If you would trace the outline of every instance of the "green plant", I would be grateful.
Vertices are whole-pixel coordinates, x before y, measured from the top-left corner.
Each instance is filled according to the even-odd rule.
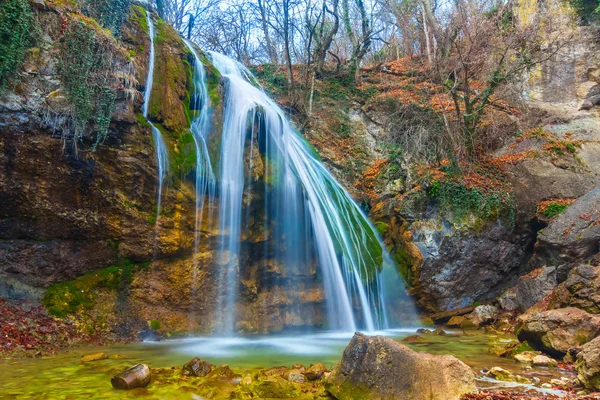
[[[27,0],[5,0],[0,3],[0,93],[5,87],[9,80],[13,79],[21,68],[27,51],[34,44],[36,28],[33,13]]]
[[[80,6],[84,14],[97,20],[102,27],[110,30],[112,34],[116,37],[120,36],[122,26],[129,16],[130,10],[131,0],[80,0]]]
[[[542,214],[548,218],[552,218],[562,213],[569,205],[563,203],[551,202],[542,210]]]
[[[58,68],[70,101],[74,109],[74,118],[73,137],[76,144],[85,134],[88,128],[92,125],[96,133],[92,151],[106,139],[116,96],[115,92],[109,86],[112,67],[111,62],[109,43],[111,39],[103,37],[83,22],[74,22],[69,23],[61,44],[61,56]]]
[[[161,325],[160,322],[160,321],[153,319],[155,320],[151,320],[149,324],[150,328],[150,329],[155,331],[159,330]]]
[[[515,212],[514,205],[514,200],[511,193],[507,193],[501,190],[485,190],[481,188],[472,187],[468,188],[460,182],[449,180],[443,180],[439,181],[434,181],[428,192],[429,196],[437,199],[440,205],[445,209],[450,211],[454,217],[461,219],[470,213],[476,216],[484,218],[495,218],[503,216],[508,217],[510,224],[514,223]]]

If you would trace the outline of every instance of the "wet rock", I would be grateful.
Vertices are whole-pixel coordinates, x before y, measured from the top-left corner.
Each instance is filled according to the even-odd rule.
[[[517,301],[521,310],[525,311],[543,299],[554,290],[557,284],[556,271],[554,267],[543,267],[535,270],[519,278],[515,288]]]
[[[206,380],[221,381],[232,381],[235,379],[241,378],[241,375],[237,374],[233,371],[232,371],[228,365],[221,365],[210,372],[206,376]]]
[[[307,379],[300,369],[292,369],[288,371],[287,371],[285,375],[284,376],[288,381],[297,383],[301,384],[305,383]]]
[[[494,367],[487,371],[486,376],[487,376],[500,381],[521,383],[525,384],[532,383],[532,380],[526,378],[519,375],[516,375],[509,371],[500,367]]]
[[[551,358],[544,355],[536,355],[532,360],[532,364],[535,366],[549,367],[553,367],[557,366],[557,361]]]
[[[502,310],[508,311],[512,311],[517,309],[520,307],[517,298],[516,291],[515,287],[509,289],[497,298],[497,301],[500,306]]]
[[[477,220],[476,224],[481,224],[482,228],[473,230],[467,229],[438,210],[430,219],[421,220],[411,225],[412,244],[418,248],[422,261],[418,266],[413,291],[419,298],[418,305],[432,311],[445,311],[465,307],[477,301],[485,301],[496,297],[504,287],[509,276],[516,273],[524,258],[524,246],[507,225],[499,222]]]
[[[591,256],[598,252],[598,244],[600,240],[600,224],[594,223],[599,220],[600,212],[600,185],[578,199],[548,225],[538,236],[538,241],[536,245],[536,259],[551,265],[560,265],[557,276],[559,281],[565,280],[569,269],[573,264],[577,264],[587,260]]]
[[[577,370],[577,376],[580,382],[588,389],[600,391],[600,338],[596,338],[583,346],[582,351],[577,356],[576,366]]]
[[[593,315],[576,308],[568,308],[538,312],[527,313],[519,317],[519,326],[517,329],[517,335],[520,341],[526,341],[535,349],[540,350],[553,356],[563,357],[569,349],[580,346],[592,340],[600,334],[600,316]]]
[[[540,354],[537,352],[528,351],[524,351],[524,352],[514,355],[513,358],[520,363],[526,364],[530,364],[533,363],[534,358]]]
[[[277,375],[272,375],[264,379],[252,381],[250,384],[244,385],[240,385],[240,388],[236,389],[237,398],[247,399],[258,398],[272,399],[281,398],[292,398],[299,397],[300,393],[294,384]]]
[[[277,375],[278,376],[283,376],[284,374],[288,369],[288,368],[284,366],[280,366],[278,367],[274,367],[263,370],[262,370],[260,374],[268,377],[269,376]]]
[[[138,364],[111,378],[111,383],[114,388],[130,390],[131,389],[147,387],[151,380],[151,372],[149,367],[144,364]]]
[[[427,339],[422,337],[423,336],[416,335],[412,335],[404,338],[400,341],[407,343],[425,343],[429,342]]]
[[[107,359],[110,357],[106,354],[101,352],[102,353],[98,353],[86,355],[81,357],[81,362],[88,362],[102,360]]]
[[[182,369],[182,374],[188,376],[204,377],[208,374],[214,369],[214,365],[206,361],[202,360],[197,357],[195,357],[185,364]]]
[[[549,307],[553,308],[576,307],[593,314],[600,314],[600,266],[595,266],[583,264],[572,269],[566,281],[560,284],[552,294],[549,300]]]
[[[475,308],[470,317],[471,321],[476,325],[482,326],[483,325],[488,324],[496,320],[498,316],[498,311],[497,307],[490,305],[480,305]]]
[[[304,373],[304,374],[308,380],[312,381],[321,379],[323,375],[327,370],[326,366],[322,363],[318,363],[311,365]]]
[[[459,399],[463,394],[477,391],[472,370],[459,360],[451,356],[433,356],[426,353],[418,353],[391,339],[379,336],[371,337],[356,333],[344,351],[342,359],[326,380],[326,389],[339,400],[362,398],[366,400],[377,399],[430,400],[450,400]]]
[[[470,313],[474,310],[474,306],[469,306],[461,308],[445,311],[433,314],[430,317],[434,323],[442,323],[448,321],[455,316],[463,316]]]
[[[450,320],[445,324],[448,325],[450,327],[460,327],[461,324],[465,321],[465,317],[463,316],[454,316],[450,318]]]

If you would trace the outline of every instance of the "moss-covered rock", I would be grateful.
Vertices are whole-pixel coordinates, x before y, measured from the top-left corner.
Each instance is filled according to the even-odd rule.
[[[371,337],[356,333],[344,351],[342,359],[326,380],[326,389],[336,398],[341,400],[352,399],[378,400],[389,399],[424,400],[458,400],[463,394],[477,391],[474,380],[475,376],[471,369],[456,358],[449,356],[434,356],[424,353],[418,353],[390,339],[379,336]]]

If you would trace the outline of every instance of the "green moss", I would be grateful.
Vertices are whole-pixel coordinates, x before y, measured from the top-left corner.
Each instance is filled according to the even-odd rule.
[[[50,286],[43,297],[42,302],[50,314],[59,317],[64,317],[82,310],[89,310],[95,305],[96,297],[95,290],[100,288],[113,289],[117,289],[123,286],[128,286],[131,282],[134,273],[147,266],[147,264],[141,265],[134,265],[127,259],[124,258],[119,260],[118,264],[102,269],[90,272],[72,281],[57,283]]]
[[[147,18],[146,11],[143,7],[138,5],[132,6],[132,11],[130,15],[129,19],[141,27],[144,33],[149,34],[149,27],[147,22]]]
[[[400,247],[394,250],[394,256],[398,270],[401,276],[408,285],[411,285],[413,280],[412,266],[413,262],[412,258],[408,252],[402,244]]]
[[[206,57],[201,57],[201,60],[204,65],[206,70],[207,88],[210,101],[212,106],[215,107],[219,105],[221,100],[219,87],[220,85],[220,80],[221,76],[219,72]]]
[[[196,157],[197,157],[195,144],[193,136],[190,131],[180,136],[176,144],[177,151],[171,155],[172,167],[172,173],[176,176],[182,176],[189,172],[196,167]]]
[[[389,229],[389,227],[387,223],[380,221],[374,223],[377,231],[381,236],[385,235],[385,233],[387,233]]]

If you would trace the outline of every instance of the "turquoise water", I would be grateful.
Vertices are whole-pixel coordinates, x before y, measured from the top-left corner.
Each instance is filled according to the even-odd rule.
[[[115,374],[136,363],[146,363],[152,368],[169,368],[182,365],[196,355],[217,365],[228,364],[236,372],[243,376],[254,373],[259,369],[277,366],[291,366],[296,363],[307,365],[322,361],[329,369],[334,367],[351,337],[350,334],[326,333],[313,335],[296,336],[237,338],[200,338],[99,347],[81,347],[68,350],[54,356],[29,359],[0,360],[0,398],[73,399],[86,398],[95,399],[135,397],[169,399],[228,398],[232,387],[226,386],[215,387],[200,380],[192,381],[179,377],[178,371],[170,372],[163,378],[154,379],[147,389],[125,392],[112,389],[109,379]],[[523,366],[513,361],[488,354],[489,343],[493,340],[512,341],[514,337],[492,336],[477,333],[445,336],[423,335],[427,342],[415,344],[405,343],[413,349],[434,354],[452,354],[473,368],[477,376],[482,369],[500,366],[513,372],[523,374]],[[542,375],[542,382],[568,374],[559,370],[537,369],[536,373]],[[82,356],[100,352],[116,358],[83,363],[79,360]],[[398,340],[416,332],[412,329],[378,332]],[[478,385],[485,387],[502,385],[498,382],[488,382],[480,381]]]

